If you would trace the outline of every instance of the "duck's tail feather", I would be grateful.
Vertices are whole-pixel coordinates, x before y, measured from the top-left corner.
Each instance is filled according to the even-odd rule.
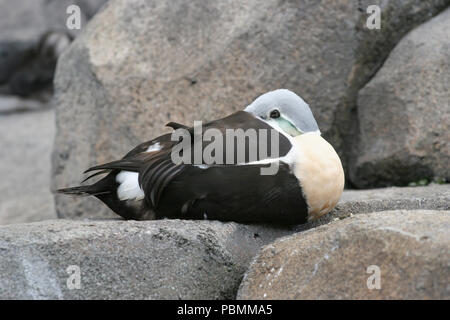
[[[59,193],[72,195],[83,196],[87,196],[91,195],[95,196],[103,194],[107,194],[111,192],[110,190],[100,190],[97,188],[99,187],[94,184],[95,185],[80,186],[67,188],[59,189],[56,191]]]

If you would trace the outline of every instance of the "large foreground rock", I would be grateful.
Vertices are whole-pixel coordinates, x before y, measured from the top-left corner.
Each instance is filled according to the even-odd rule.
[[[450,9],[447,10],[414,30],[402,39],[373,79],[360,91],[358,99],[359,133],[359,145],[355,153],[354,163],[350,167],[351,180],[357,187],[399,185],[404,185],[424,178],[431,179],[436,176],[450,180],[450,31]]]
[[[104,221],[93,221],[81,222],[58,220],[29,224],[20,224],[0,227],[0,299],[230,299],[235,297],[239,284],[251,258],[256,254],[260,247],[289,232],[285,230],[210,221],[193,221],[165,220],[146,222]],[[69,275],[66,270],[70,266],[78,266],[81,274],[81,289],[68,289],[67,282]],[[68,282],[76,286],[76,282]]]
[[[36,112],[5,115],[0,115],[0,224],[24,223],[56,218],[53,197],[50,191],[51,153],[55,131],[54,118],[54,109]]]
[[[262,249],[251,265],[243,280],[238,295],[238,299],[450,299],[450,211],[405,211],[401,210],[360,215],[280,239]],[[374,269],[380,276],[379,288],[375,277]]]
[[[298,93],[309,103],[322,131],[346,161],[344,150],[346,136],[353,138],[354,108],[358,89],[368,81],[400,38],[413,27],[428,19],[446,6],[448,0],[358,1],[341,0],[329,2],[303,1],[245,1],[207,2],[199,0],[189,1],[175,1],[111,0],[91,21],[69,50],[59,60],[56,78],[57,124],[54,159],[54,187],[77,185],[83,178],[79,175],[89,166],[121,157],[137,144],[164,132],[164,124],[172,120],[192,126],[194,120],[211,120],[243,108],[257,96],[267,91],[279,88],[288,88]],[[69,198],[57,195],[56,206],[60,217],[109,216],[111,212],[93,200]],[[366,7],[379,3],[382,13],[382,27],[379,31],[366,29]]]

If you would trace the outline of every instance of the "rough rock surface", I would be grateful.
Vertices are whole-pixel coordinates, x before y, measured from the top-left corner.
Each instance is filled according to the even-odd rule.
[[[353,217],[280,239],[269,245],[265,246],[254,260],[240,287],[238,295],[238,299],[450,299],[450,289],[448,282],[450,278],[450,211],[427,211],[421,210],[405,211],[401,210],[373,213]],[[376,279],[377,266],[379,269],[380,280],[378,290]]]
[[[107,221],[86,221],[53,220],[44,222],[6,226],[0,226],[0,299],[230,299],[235,297],[240,281],[251,259],[257,252],[261,246],[289,233],[285,230],[210,221],[195,221],[165,220],[145,222]],[[70,275],[67,271],[68,266],[79,266],[81,289],[69,289],[67,282]],[[76,280],[68,284],[76,285]]]
[[[0,224],[6,224],[37,221],[56,218],[53,197],[50,191],[51,153],[55,130],[53,109],[37,112],[0,115]]]
[[[309,229],[339,219],[343,219],[356,214],[393,210],[413,210],[417,209],[436,210],[450,210],[450,184],[432,184],[422,187],[396,187],[375,189],[363,190],[345,190],[339,202],[333,211],[317,220],[297,227],[297,231]]]
[[[348,143],[343,143],[347,136],[353,137],[352,125],[355,119],[351,111],[355,104],[357,90],[368,81],[397,42],[408,30],[442,10],[449,1],[443,0],[423,1],[419,0],[395,1],[352,1],[342,0],[324,3],[313,1],[229,1],[225,2],[175,1],[111,0],[92,20],[66,53],[59,60],[56,77],[57,119],[57,135],[55,143],[54,164],[54,187],[64,187],[78,184],[82,179],[80,175],[88,166],[120,158],[137,144],[165,132],[163,125],[171,120],[192,125],[194,120],[211,120],[243,108],[261,93],[278,88],[288,88],[298,93],[309,102],[322,130],[341,155]],[[93,200],[56,196],[56,205],[59,215],[65,217],[90,216],[94,211],[97,215],[108,216],[110,212]],[[381,30],[370,30],[365,27],[367,16],[366,9],[369,4],[380,4],[383,23]]]
[[[350,167],[351,180],[357,187],[403,185],[425,178],[429,179],[436,176],[450,180],[450,32],[450,9],[447,10],[413,30],[400,41],[376,75],[360,92],[358,99],[359,135],[359,144],[355,153],[354,163]]]

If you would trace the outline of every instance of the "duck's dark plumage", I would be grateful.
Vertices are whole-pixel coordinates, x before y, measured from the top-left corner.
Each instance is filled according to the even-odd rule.
[[[261,175],[259,170],[269,164],[239,164],[212,165],[205,167],[189,164],[174,164],[171,159],[171,151],[178,141],[171,141],[171,133],[141,144],[129,152],[123,159],[90,168],[85,172],[110,173],[93,185],[59,190],[63,193],[88,194],[96,196],[118,214],[127,219],[179,218],[188,219],[215,219],[225,221],[252,222],[302,223],[307,220],[307,206],[298,181],[287,164],[280,163],[278,172],[274,175]],[[203,125],[203,131],[213,128],[220,130],[225,138],[226,129],[274,129],[247,112],[239,111],[229,116]],[[117,193],[118,184],[116,176],[122,171],[139,172],[139,183],[146,196],[141,200],[119,200]],[[287,138],[279,133],[279,157],[286,156],[292,145]],[[257,161],[273,156],[270,150],[271,138],[269,133],[266,141],[268,148],[268,156],[258,155]],[[187,129],[193,137],[194,129],[174,123],[168,125],[175,129]],[[159,147],[158,151],[147,152],[148,148],[157,143]],[[251,145],[246,140],[246,151],[250,150]],[[245,163],[251,160],[247,151]],[[225,149],[223,157],[225,163],[226,155]],[[211,142],[204,142],[204,147]]]

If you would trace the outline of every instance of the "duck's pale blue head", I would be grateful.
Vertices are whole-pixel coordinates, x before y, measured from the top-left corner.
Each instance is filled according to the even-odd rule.
[[[314,132],[320,134],[320,131],[316,121],[307,103],[300,97],[290,90],[284,89],[273,90],[260,96],[244,109],[244,111],[248,112],[268,123],[273,126],[279,128],[283,131],[291,136],[296,136],[303,133]]]

